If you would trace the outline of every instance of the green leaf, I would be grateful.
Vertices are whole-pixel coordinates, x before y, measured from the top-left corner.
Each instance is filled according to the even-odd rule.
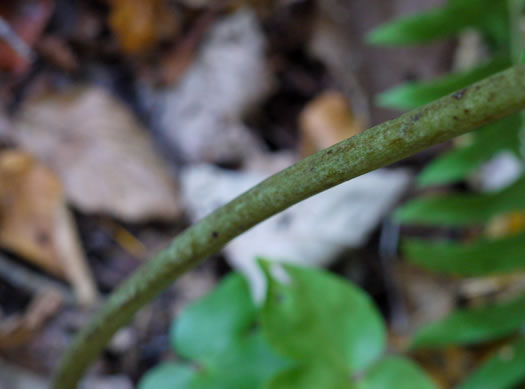
[[[268,280],[268,294],[262,313],[262,328],[266,338],[274,348],[283,354],[297,361],[307,362],[319,360],[350,372],[356,372],[366,367],[379,357],[385,347],[385,328],[381,317],[370,298],[358,288],[347,281],[323,271],[298,267],[290,265],[282,265],[291,279],[289,283],[280,283],[269,275],[268,265],[263,264]]]
[[[372,44],[379,45],[402,45],[424,43],[454,35],[468,27],[488,25],[492,32],[492,26],[496,24],[495,17],[500,18],[506,6],[505,2],[492,0],[456,0],[448,2],[446,6],[439,8],[435,8],[427,12],[420,13],[399,19],[393,22],[385,24],[375,29],[368,34],[367,41]]]
[[[228,350],[219,356],[208,369],[204,368],[201,372],[192,389],[241,389],[248,388],[252,389],[261,388],[274,376],[279,372],[286,368],[290,367],[291,364],[278,356],[269,346],[260,332],[255,334],[250,334],[242,339],[230,345]]]
[[[196,374],[195,370],[190,366],[172,362],[168,362],[158,366],[149,371],[141,380],[138,385],[137,389],[190,389]]]
[[[194,375],[191,385],[191,389],[227,389],[262,388],[267,381],[282,369],[289,367],[290,363],[273,351],[256,327],[257,308],[252,301],[248,284],[244,278],[238,274],[232,274],[224,279],[214,291],[185,309],[180,318],[172,324],[171,339],[177,354],[199,363],[199,372]]]
[[[512,151],[518,154],[519,142],[520,120],[518,115],[513,115],[482,128],[474,133],[474,141],[468,146],[451,151],[429,164],[418,177],[418,185],[423,186],[442,184],[446,184],[461,180],[476,169],[480,167],[482,163],[494,156],[498,152],[504,150]]]
[[[525,175],[510,186],[496,193],[476,194],[461,195],[457,194],[433,195],[411,201],[396,211],[395,216],[396,220],[402,223],[406,223],[430,225],[461,226],[487,222],[494,217],[512,211],[525,211]]]
[[[276,376],[268,385],[265,389],[354,389],[358,387],[350,381],[350,376],[343,372],[332,369],[330,364],[326,363],[321,365],[306,365],[285,371]]]
[[[515,331],[524,325],[525,321],[525,294],[510,301],[498,304],[457,311],[438,321],[425,326],[416,333],[413,340],[412,346],[417,348],[426,347],[440,347],[457,344],[471,344],[478,343],[503,337]]]
[[[431,379],[414,363],[407,359],[399,357],[389,357],[379,362],[368,371],[363,379],[359,384],[359,389],[437,389],[437,387]]]
[[[404,242],[404,252],[409,261],[432,271],[461,276],[481,276],[497,274],[504,274],[525,269],[525,232],[510,237],[492,240],[482,239],[470,244],[464,244],[446,241],[434,243],[417,239],[409,239]]]
[[[185,309],[181,316],[173,323],[170,336],[173,347],[179,355],[201,362],[213,361],[217,356],[226,351],[233,342],[254,323],[256,316],[256,308],[251,298],[249,287],[245,279],[238,274],[232,274],[225,279],[214,291],[197,302]]]
[[[457,389],[509,389],[522,382],[525,378],[525,339],[522,338],[510,345],[505,346],[501,349],[496,354],[481,365],[466,381],[459,385]]]
[[[493,74],[503,70],[511,65],[510,59],[506,56],[499,56],[486,63],[464,72],[449,74],[436,80],[424,83],[414,82],[403,84],[387,91],[379,95],[377,99],[378,105],[391,108],[404,109],[412,109],[428,103],[466,87]]]

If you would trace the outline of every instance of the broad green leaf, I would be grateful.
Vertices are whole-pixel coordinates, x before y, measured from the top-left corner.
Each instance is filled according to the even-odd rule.
[[[256,316],[256,308],[251,299],[249,287],[245,279],[237,273],[229,276],[211,293],[185,309],[181,316],[173,323],[170,336],[173,347],[179,355],[201,362],[213,361],[218,355],[226,351],[231,344],[254,323]]]
[[[494,217],[512,211],[525,211],[525,175],[514,183],[501,191],[496,193],[474,194],[461,195],[457,194],[434,195],[421,198],[412,201],[403,206],[396,211],[395,217],[399,222],[406,223],[432,225],[461,226],[487,222]]]
[[[230,345],[228,349],[217,358],[209,368],[203,368],[196,379],[192,389],[243,389],[248,388],[252,389],[263,388],[271,378],[284,369],[289,367],[291,364],[280,357],[271,349],[260,332],[255,334],[250,334]]]
[[[353,389],[358,387],[351,382],[351,376],[335,369],[328,363],[324,363],[320,359],[320,365],[306,365],[284,371],[275,377],[268,385],[265,389]]]
[[[442,319],[436,322],[426,325],[415,334],[412,345],[417,348],[426,347],[439,347],[456,344],[474,344],[503,337],[517,330],[525,324],[525,295],[503,303],[457,311]]]
[[[402,45],[423,43],[452,36],[468,27],[488,25],[492,33],[492,25],[496,25],[495,18],[501,18],[506,6],[505,1],[491,0],[457,0],[448,2],[444,7],[433,9],[429,11],[402,18],[378,27],[368,34],[367,41],[372,44],[379,45]]]
[[[491,60],[491,61],[464,72],[449,74],[439,79],[423,83],[417,82],[413,82],[401,85],[387,91],[379,95],[377,99],[378,105],[386,107],[401,109],[412,109],[428,103],[466,87],[493,74],[503,70],[511,65],[510,59],[506,56],[501,56]]]
[[[482,364],[477,370],[460,385],[456,389],[508,389],[513,388],[519,383],[525,380],[525,339],[522,338],[512,344],[505,346],[501,349],[493,356]]]
[[[380,361],[369,370],[359,384],[358,389],[437,389],[435,383],[414,363],[407,359],[399,357],[390,357]]]
[[[195,377],[196,373],[194,369],[187,365],[172,362],[168,362],[158,366],[149,371],[142,379],[138,385],[138,389],[190,389]]]
[[[227,389],[262,388],[265,383],[278,372],[291,365],[272,350],[256,327],[256,319],[257,309],[252,301],[248,284],[244,278],[236,273],[224,278],[222,283],[211,293],[186,308],[179,319],[174,322],[171,333],[172,344],[178,354],[199,364],[198,372],[194,372],[191,382],[191,389]]]
[[[218,357],[210,367],[202,366],[198,369],[187,365],[172,363],[166,363],[150,371],[140,382],[139,389],[243,389],[247,388],[254,389],[262,389],[269,380],[282,370],[290,367],[290,363],[277,356],[270,348],[259,332],[248,336],[229,345],[228,349]]]
[[[474,133],[475,137],[473,142],[469,145],[449,152],[435,160],[425,168],[418,178],[418,185],[423,186],[442,184],[446,184],[461,180],[478,168],[486,161],[502,150],[509,150],[517,153],[519,148],[519,133],[521,125],[520,120],[518,115],[513,115],[482,128]]]
[[[463,276],[480,276],[509,273],[525,269],[525,232],[512,236],[495,240],[482,239],[470,244],[463,244],[449,241],[434,243],[417,239],[409,239],[404,242],[404,252],[409,261],[432,271],[448,274]]]
[[[263,264],[268,280],[268,293],[262,313],[262,328],[266,338],[275,349],[284,355],[301,362],[320,361],[351,372],[356,372],[366,367],[379,357],[385,347],[385,328],[381,317],[370,298],[358,288],[347,281],[323,271],[287,265],[282,265],[291,279],[289,283],[282,283],[269,276],[268,264]]]

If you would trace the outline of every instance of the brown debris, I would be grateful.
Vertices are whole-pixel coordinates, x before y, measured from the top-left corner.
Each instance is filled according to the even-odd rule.
[[[44,269],[55,276],[70,280],[74,286],[79,301],[84,304],[92,304],[96,299],[96,290],[77,237],[73,221],[66,206],[62,186],[58,178],[51,170],[35,160],[31,155],[17,150],[0,152],[0,245],[18,254],[30,262]]]
[[[336,91],[327,91],[317,97],[305,107],[300,116],[299,121],[302,134],[302,138],[300,150],[303,157],[312,154],[316,151],[329,147],[349,137],[356,135],[364,130],[364,124],[357,118],[353,114],[344,95]]]
[[[53,289],[48,289],[39,295],[34,297],[31,303],[23,315],[14,315],[6,318],[0,321],[0,350],[12,348],[22,345],[28,342],[35,336],[36,336],[48,320],[56,314],[60,308],[63,302],[61,293]]]
[[[178,31],[178,26],[176,14],[166,0],[110,0],[111,12],[109,18],[109,24],[117,36],[122,48],[126,53],[133,54],[139,54],[149,49],[155,44],[164,38],[169,37],[174,37]]]
[[[125,221],[138,222],[153,220],[173,220],[180,215],[177,188],[169,170],[154,148],[145,130],[128,108],[98,87],[79,87],[45,96],[37,100],[27,102],[14,123],[16,141],[24,148],[32,152],[55,169],[63,180],[67,197],[72,204],[87,213],[108,213]]]

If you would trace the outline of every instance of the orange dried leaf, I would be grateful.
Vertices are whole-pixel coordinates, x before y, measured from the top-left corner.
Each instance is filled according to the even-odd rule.
[[[111,11],[109,21],[111,27],[117,36],[120,43],[124,51],[131,54],[137,54],[150,48],[161,39],[176,33],[177,25],[174,11],[170,8],[165,0],[113,0],[111,3]]]
[[[62,185],[55,173],[28,154],[20,151],[5,151],[0,154],[0,246],[16,253],[33,264],[58,277],[68,279],[73,285],[79,301],[84,304],[92,304],[96,298],[96,290],[79,243],[74,226],[66,206]]]
[[[494,239],[501,238],[508,236],[514,235],[521,232],[525,229],[525,212],[519,211],[513,211],[496,217],[491,220],[487,226],[486,231],[486,235],[490,238]]]
[[[363,124],[359,119],[354,116],[345,96],[339,92],[333,91],[327,91],[317,97],[304,108],[300,116],[299,123],[302,136],[301,149],[301,155],[306,156],[311,154],[318,150],[323,149],[359,133],[364,130]]]
[[[38,163],[28,154],[17,151],[7,151],[0,154],[0,245],[22,256],[34,264],[59,277],[65,276],[53,238],[57,209],[63,206],[63,195],[61,185],[55,174],[49,169]]]

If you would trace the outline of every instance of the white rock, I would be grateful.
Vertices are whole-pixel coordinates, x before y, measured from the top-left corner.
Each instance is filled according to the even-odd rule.
[[[179,83],[165,90],[153,92],[153,102],[161,106],[159,113],[159,127],[172,147],[179,152],[185,161],[240,161],[262,148],[258,141],[245,127],[241,121],[241,116],[271,90],[272,80],[267,69],[265,55],[265,40],[255,14],[248,10],[240,10],[222,20],[211,29],[198,57]]]
[[[296,205],[253,228],[227,245],[224,249],[230,264],[247,275],[252,285],[255,297],[258,301],[264,294],[264,281],[255,261],[258,256],[272,260],[298,263],[308,266],[328,266],[343,250],[359,247],[366,243],[367,238],[380,221],[396,202],[409,183],[411,176],[406,170],[392,170],[380,169],[362,176],[319,194]],[[215,209],[264,179],[268,175],[260,172],[239,172],[229,171],[208,165],[199,165],[186,168],[181,175],[183,200],[193,220],[201,219]]]
[[[479,172],[479,176],[480,186],[483,191],[490,192],[501,190],[515,181],[520,177],[524,170],[523,161],[518,158],[515,154],[509,151],[504,151],[497,154],[482,166]]]

